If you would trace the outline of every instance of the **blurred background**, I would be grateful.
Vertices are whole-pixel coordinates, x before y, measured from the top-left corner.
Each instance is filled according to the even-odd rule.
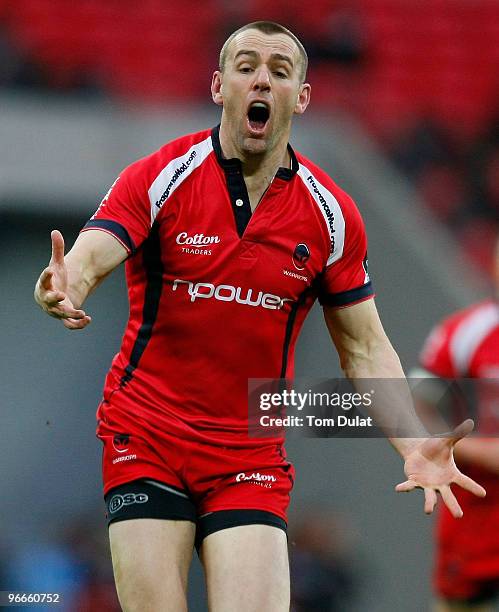
[[[50,253],[49,229],[60,228],[70,246],[122,168],[175,136],[216,125],[220,113],[210,100],[209,85],[221,45],[232,30],[247,22],[262,19],[276,20],[296,32],[309,52],[313,103],[296,123],[292,144],[320,165],[355,198],[368,226],[370,267],[384,324],[407,369],[415,365],[423,339],[440,316],[490,294],[492,250],[499,226],[499,4],[498,0],[240,0],[197,0],[178,3],[167,0],[0,0],[0,261],[1,323],[0,434],[0,590],[64,592],[66,611],[119,610],[112,581],[100,481],[100,444],[95,438],[95,413],[107,367],[118,347],[128,313],[122,268],[116,271],[87,303],[94,322],[84,333],[71,333],[39,311],[32,300],[33,286]],[[423,515],[421,495],[397,496],[392,489],[402,478],[402,462],[385,440],[291,440],[287,450],[298,471],[290,519],[290,548],[295,612],[428,610],[431,594],[432,519]],[[297,357],[298,376],[337,376],[338,363],[317,307],[306,322]],[[201,570],[193,564],[189,609],[195,612],[206,610]]]

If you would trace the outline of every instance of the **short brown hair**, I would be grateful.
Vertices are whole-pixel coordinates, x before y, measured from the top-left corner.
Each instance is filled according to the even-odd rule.
[[[289,30],[285,27],[275,22],[267,21],[256,21],[243,26],[232,33],[225,42],[220,53],[219,63],[220,71],[224,72],[227,56],[227,51],[230,44],[235,37],[240,33],[249,29],[255,29],[267,35],[278,34],[284,34],[290,37],[295,43],[299,50],[301,59],[300,80],[303,83],[305,79],[308,65],[308,58],[307,53],[303,45],[297,37]]]

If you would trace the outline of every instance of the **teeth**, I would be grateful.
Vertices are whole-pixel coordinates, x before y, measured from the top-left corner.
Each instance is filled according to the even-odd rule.
[[[267,105],[261,102],[254,102],[256,103],[252,103],[251,106],[253,108],[263,108],[267,109]]]

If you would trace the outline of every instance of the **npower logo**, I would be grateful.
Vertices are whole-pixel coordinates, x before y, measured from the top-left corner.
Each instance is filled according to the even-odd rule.
[[[244,289],[230,285],[222,284],[217,286],[213,284],[204,282],[199,282],[195,283],[190,281],[179,279],[175,279],[171,290],[176,291],[180,287],[185,286],[191,302],[194,302],[198,299],[214,299],[225,302],[235,302],[245,305],[255,307],[261,307],[272,310],[278,310],[282,308],[285,302],[294,302],[289,298],[285,298],[269,293],[265,293],[261,291],[257,293],[252,289]]]

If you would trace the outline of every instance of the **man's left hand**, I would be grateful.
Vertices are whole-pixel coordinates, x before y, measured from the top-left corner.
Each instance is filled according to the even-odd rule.
[[[424,439],[409,452],[405,458],[404,470],[408,480],[399,484],[394,488],[398,492],[408,492],[416,488],[423,488],[425,497],[424,511],[428,514],[432,513],[437,502],[437,491],[441,494],[443,500],[450,512],[456,518],[463,517],[463,512],[449,485],[453,483],[479,497],[484,497],[486,493],[485,489],[473,480],[459,471],[455,463],[453,455],[453,448],[457,442],[470,433],[474,427],[472,419],[467,419],[452,431],[448,437],[436,437]]]

